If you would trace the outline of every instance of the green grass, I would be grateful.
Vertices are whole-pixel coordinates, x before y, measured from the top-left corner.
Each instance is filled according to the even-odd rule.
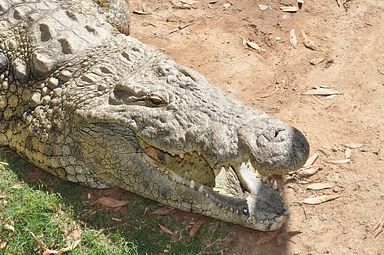
[[[227,251],[231,248],[233,239],[228,232],[228,224],[205,218],[202,226],[194,237],[189,237],[189,229],[201,216],[179,212],[170,215],[162,216],[150,214],[160,206],[156,203],[120,190],[96,190],[60,180],[32,166],[8,151],[0,150],[0,159],[10,165],[0,163],[0,254],[41,254],[42,250],[37,241],[41,241],[49,249],[58,250],[68,245],[67,236],[79,225],[82,231],[79,245],[65,254],[93,254],[97,255],[110,254],[216,254]],[[107,208],[96,203],[97,198],[104,196],[116,196],[116,192],[120,199],[128,199],[128,205],[118,209]],[[160,224],[176,234],[172,236],[160,231]],[[7,153],[7,157],[1,155]]]

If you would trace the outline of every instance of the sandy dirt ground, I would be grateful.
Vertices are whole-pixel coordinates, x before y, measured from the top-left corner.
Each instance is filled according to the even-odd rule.
[[[284,192],[291,211],[289,222],[278,232],[262,233],[235,226],[230,228],[238,237],[238,241],[231,254],[384,254],[384,163],[384,0],[340,0],[306,1],[296,13],[284,13],[279,7],[290,4],[298,6],[295,0],[217,0],[212,1],[206,0],[135,0],[130,2],[131,9],[134,13],[132,19],[132,35],[172,56],[178,63],[194,68],[206,76],[208,80],[248,105],[253,105],[275,117],[287,121],[304,132],[311,144],[311,153],[320,155],[312,167],[320,170],[310,177],[290,177],[284,183]],[[331,97],[302,94],[319,86],[334,88],[339,94]],[[307,198],[323,195],[338,199],[311,206],[302,202]],[[318,190],[306,189],[311,183],[328,183],[331,188]],[[302,30],[315,45],[315,51],[304,47]],[[296,48],[291,45],[289,32],[295,28],[298,42]],[[315,58],[325,60],[315,65],[309,63]],[[268,9],[261,11],[258,4],[269,5]]]

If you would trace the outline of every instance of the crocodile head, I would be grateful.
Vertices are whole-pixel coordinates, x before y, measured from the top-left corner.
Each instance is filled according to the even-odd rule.
[[[298,169],[304,164],[308,156],[309,147],[306,139],[298,130],[283,122],[270,117],[265,113],[253,108],[247,107],[211,85],[199,74],[188,68],[178,65],[164,57],[155,57],[136,73],[128,75],[117,83],[90,108],[81,111],[80,117],[86,125],[77,131],[77,139],[88,167],[94,169],[103,169],[99,175],[110,184],[123,187],[142,195],[181,209],[203,214],[226,221],[263,231],[278,229],[284,222],[288,214],[281,192],[274,181],[270,177]],[[126,174],[133,170],[138,174]],[[125,180],[134,178],[133,182]]]
[[[299,131],[285,123],[274,119],[254,108],[247,107],[211,85],[199,74],[192,70],[178,65],[167,57],[134,39],[120,34],[106,21],[106,17],[99,13],[99,8],[84,1],[76,1],[86,6],[73,5],[72,1],[50,1],[39,4],[34,1],[14,5],[11,0],[11,9],[1,16],[0,39],[5,41],[0,43],[0,143],[9,145],[36,165],[65,179],[97,186],[104,184],[120,187],[149,198],[171,206],[260,230],[273,230],[280,227],[287,216],[287,210],[277,185],[267,179],[300,168],[307,159],[309,147],[307,141]]]

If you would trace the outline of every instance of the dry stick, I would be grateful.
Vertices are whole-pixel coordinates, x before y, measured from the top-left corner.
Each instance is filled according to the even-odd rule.
[[[381,234],[384,230],[384,224],[383,226],[384,221],[383,223],[384,217],[384,212],[383,215],[380,220],[376,227],[374,228],[372,232],[376,230],[381,226],[381,228],[377,234],[376,233],[375,238]]]
[[[271,96],[275,94],[278,90],[279,89],[277,85],[275,86],[275,90],[271,93],[267,95],[261,96],[259,97],[262,98],[266,98]]]
[[[40,248],[41,249],[44,251],[47,250],[47,246],[42,242],[44,241],[42,241],[37,237],[36,236],[33,232],[30,231],[30,233],[33,238],[36,242],[37,244]]]
[[[206,249],[207,250],[216,243],[220,240],[222,239],[219,238],[215,240],[211,243],[210,243],[203,249],[198,253],[197,254],[197,255],[201,255],[205,253]]]
[[[193,24],[193,22],[186,24],[178,27],[178,28],[175,29],[170,31],[169,34],[171,34],[175,32],[179,31],[186,28],[187,27]]]
[[[52,250],[47,248],[46,244],[37,237],[34,233],[30,231],[30,233],[33,238],[36,242],[39,247],[43,252],[44,253],[52,254],[61,255],[67,252],[72,250],[78,245],[80,241],[71,242],[70,244],[65,247],[58,250]]]

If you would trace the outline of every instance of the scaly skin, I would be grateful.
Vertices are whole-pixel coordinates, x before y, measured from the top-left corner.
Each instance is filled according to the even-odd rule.
[[[95,1],[102,4],[102,8],[91,1],[67,0],[37,0],[33,1],[5,0],[0,3],[0,144],[8,145],[34,164],[64,179],[96,187],[117,186],[167,205],[263,231],[278,229],[282,225],[288,214],[276,185],[263,183],[260,178],[295,170],[301,167],[307,159],[309,147],[307,141],[299,131],[285,123],[274,119],[259,110],[245,106],[209,84],[203,76],[188,68],[178,65],[165,55],[118,31],[128,32],[122,24],[129,24],[128,19],[117,25],[110,25],[118,17],[125,17],[128,13],[117,0],[104,11],[105,1]]]

